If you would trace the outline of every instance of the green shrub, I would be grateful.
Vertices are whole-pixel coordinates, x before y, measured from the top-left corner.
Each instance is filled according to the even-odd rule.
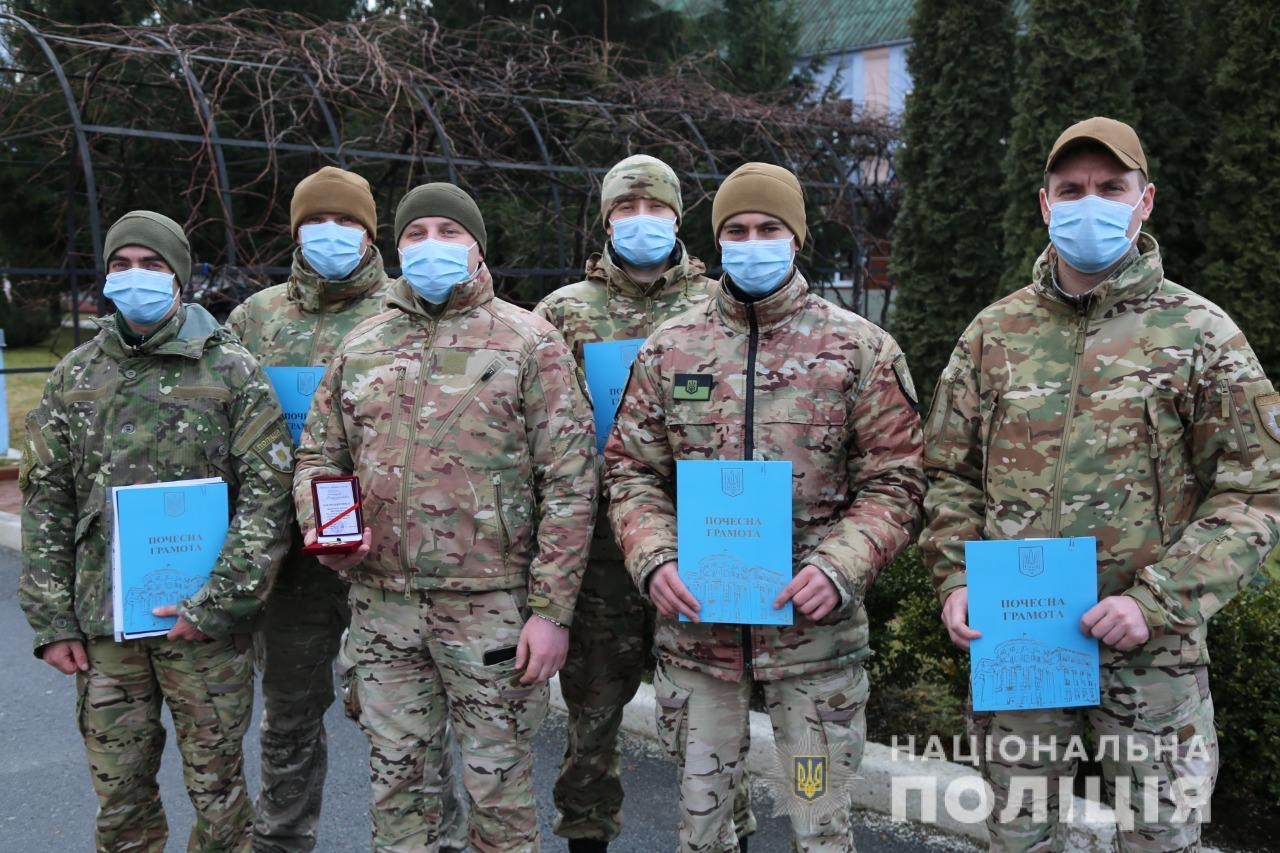
[[[940,620],[940,607],[918,550],[911,546],[880,574],[866,599],[874,655],[866,665],[873,685],[868,712],[869,738],[886,743],[894,736],[914,735],[919,740],[933,734],[943,735],[949,745],[951,735],[964,733],[963,703],[968,689],[968,658],[950,642]]]
[[[1242,793],[1280,806],[1280,655],[1280,584],[1263,573],[1209,623],[1209,643],[1211,658],[1210,674],[1224,780],[1231,779],[1230,786],[1219,785],[1219,793]]]
[[[12,297],[7,297],[0,292],[0,328],[4,329],[6,347],[26,347],[44,343],[50,336],[60,319],[59,285],[45,282],[25,282],[12,288]]]

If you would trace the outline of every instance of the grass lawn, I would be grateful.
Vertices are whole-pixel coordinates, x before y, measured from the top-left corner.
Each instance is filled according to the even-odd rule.
[[[4,375],[7,395],[10,447],[20,449],[25,435],[25,418],[27,413],[39,404],[47,374],[41,373],[9,374]],[[5,348],[4,353],[4,364],[5,368],[53,367],[73,346],[72,329],[59,329],[55,335],[43,345],[18,348]],[[95,333],[90,330],[81,330],[81,341],[86,340]]]

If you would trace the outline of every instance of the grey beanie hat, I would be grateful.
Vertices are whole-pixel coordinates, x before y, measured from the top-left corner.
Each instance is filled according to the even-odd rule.
[[[455,185],[444,182],[435,182],[414,187],[399,202],[395,216],[395,236],[397,244],[405,228],[413,221],[419,218],[433,216],[448,218],[460,224],[477,240],[481,254],[487,258],[487,234],[480,210],[470,195]]]
[[[162,257],[174,272],[180,286],[185,287],[190,277],[192,262],[189,243],[179,223],[161,214],[146,210],[135,210],[124,214],[108,230],[104,243],[103,253],[104,261],[109,261],[116,251],[125,246],[138,245],[150,249]]]

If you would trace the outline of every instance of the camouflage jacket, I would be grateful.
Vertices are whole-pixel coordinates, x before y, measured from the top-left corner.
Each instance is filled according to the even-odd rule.
[[[233,310],[226,324],[263,366],[327,366],[339,342],[360,322],[382,311],[385,292],[390,283],[385,274],[377,247],[370,247],[369,252],[349,279],[337,282],[325,280],[303,263],[300,250],[295,251],[291,276],[287,282],[259,291]]]
[[[343,281],[326,280],[303,263],[300,249],[295,251],[291,276],[286,283],[267,288],[251,296],[233,310],[226,323],[263,367],[327,366],[342,339],[361,322],[384,310],[385,291],[389,283],[377,248],[372,246],[351,277]],[[301,553],[301,536],[293,524],[293,543],[281,569],[283,580],[297,572],[326,571],[316,560]]]
[[[292,463],[287,430],[270,384],[252,357],[199,305],[187,305],[136,350],[123,342],[115,316],[98,318],[99,334],[64,357],[49,375],[40,406],[29,413],[20,485],[23,491],[21,605],[34,630],[36,651],[53,641],[111,636],[113,631],[108,498],[112,486],[218,476],[228,483],[231,515],[226,541],[207,584],[179,605],[182,615],[203,632],[216,637],[249,630],[287,546]]]
[[[704,275],[705,264],[689,255],[681,242],[681,260],[648,287],[635,283],[614,260],[610,251],[593,255],[586,261],[586,280],[563,287],[546,296],[533,311],[551,322],[564,336],[580,369],[584,369],[584,345],[605,341],[647,338],[660,323],[707,299],[717,284]],[[610,531],[607,514],[603,511],[598,514],[596,534],[592,543],[592,558],[621,560],[621,554]]]
[[[316,476],[355,474],[360,479],[365,523],[374,531],[371,555],[346,575],[351,581],[397,591],[440,588],[480,591],[528,586],[530,609],[562,623],[570,622],[585,560],[595,511],[595,441],[590,408],[564,339],[546,321],[495,297],[485,268],[478,276],[459,285],[441,311],[429,311],[402,278],[388,291],[386,311],[361,324],[343,341],[315,400],[298,452],[295,499],[303,528],[313,526],[309,481]]]
[[[926,466],[930,482],[921,547],[941,598],[966,583],[963,543],[969,540],[1072,536],[1097,537],[1099,597],[1122,594],[1136,598],[1154,632],[1146,645],[1125,654],[1103,645],[1103,665],[1160,666],[1208,662],[1204,624],[1246,581],[1277,540],[1280,479],[1280,402],[1240,330],[1220,308],[1164,277],[1157,244],[1145,234],[1138,239],[1140,255],[1098,286],[1081,305],[1068,304],[1051,278],[1057,255],[1049,248],[1034,265],[1033,283],[983,310],[963,334],[940,381],[926,425]]]
[[[749,675],[765,680],[840,668],[869,655],[864,592],[880,570],[911,540],[918,526],[925,479],[921,466],[921,430],[903,354],[889,335],[862,318],[809,293],[806,281],[798,272],[781,290],[754,304],[741,303],[722,286],[710,300],[661,325],[639,352],[605,452],[611,518],[636,583],[646,593],[651,572],[677,556],[673,477],[677,460],[720,459],[790,460],[793,466],[793,571],[811,564],[826,573],[840,593],[841,606],[817,625],[797,615],[795,625],[782,627],[684,623],[660,618],[655,638],[659,648],[678,665],[700,669],[730,681]],[[690,374],[710,391],[702,400],[690,400],[676,374]]]

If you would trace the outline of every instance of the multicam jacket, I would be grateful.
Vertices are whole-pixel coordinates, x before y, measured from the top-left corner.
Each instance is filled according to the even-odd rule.
[[[779,291],[756,303],[742,303],[722,286],[713,298],[660,326],[639,352],[605,452],[611,518],[637,586],[646,591],[652,571],[677,557],[673,477],[676,460],[723,459],[790,460],[793,467],[793,571],[813,564],[835,583],[842,605],[817,625],[797,613],[795,625],[782,627],[684,623],[660,618],[655,636],[659,650],[677,665],[699,669],[729,681],[749,677],[766,680],[845,667],[869,654],[864,592],[880,570],[911,540],[917,528],[924,485],[920,423],[903,354],[890,336],[867,321],[809,293],[805,279],[798,272]],[[688,394],[687,381],[697,385],[699,393]]]
[[[41,405],[29,414],[20,483],[23,492],[21,605],[35,632],[35,651],[54,641],[110,636],[113,632],[108,500],[111,486],[219,476],[228,483],[231,515],[226,541],[207,584],[179,605],[181,614],[202,632],[217,637],[249,631],[288,543],[292,462],[289,437],[271,386],[251,355],[199,305],[183,305],[175,316],[135,349],[122,340],[115,316],[98,318],[99,334],[63,358],[48,377]]]
[[[587,260],[585,280],[561,288],[548,295],[534,308],[534,312],[551,322],[564,336],[580,369],[583,365],[584,345],[596,342],[647,338],[660,323],[708,299],[717,284],[704,275],[705,264],[688,254],[679,242],[680,261],[647,287],[634,282],[615,261],[610,251],[593,255]],[[621,560],[621,555],[609,530],[607,513],[598,514],[596,534],[592,543],[592,557]],[[625,575],[621,575],[623,583],[631,584]]]
[[[986,308],[966,329],[941,379],[926,424],[926,466],[930,481],[921,546],[941,598],[966,583],[963,543],[968,540],[1092,536],[1097,539],[1099,597],[1126,594],[1138,601],[1153,631],[1150,641],[1127,654],[1103,645],[1103,665],[1160,666],[1208,662],[1204,623],[1239,590],[1276,542],[1280,515],[1280,402],[1240,330],[1220,308],[1164,277],[1157,244],[1143,233],[1136,256],[1077,305],[1068,303],[1051,278],[1057,256],[1050,247],[1035,264],[1032,284]]]
[[[336,281],[326,280],[304,263],[300,249],[295,250],[291,275],[287,282],[259,291],[233,310],[226,323],[263,367],[327,366],[342,339],[360,323],[384,310],[384,294],[389,285],[378,249],[372,246],[348,280]],[[293,545],[282,566],[281,581],[299,571],[327,571],[316,560],[301,553],[301,537],[294,524]],[[296,430],[302,424],[289,424]]]
[[[295,499],[303,529],[313,526],[309,481],[316,476],[356,474],[361,484],[364,520],[374,533],[370,556],[346,574],[348,581],[399,591],[432,589],[489,590],[528,587],[530,609],[565,625],[571,621],[595,514],[595,441],[590,408],[564,339],[545,321],[494,296],[488,272],[482,266],[481,274],[457,286],[442,310],[430,311],[402,278],[392,284],[384,312],[363,323],[345,338],[315,399],[299,448]]]
[[[257,292],[231,312],[226,324],[263,366],[327,366],[338,344],[356,325],[382,311],[384,292],[389,285],[377,247],[372,247],[348,280],[328,281],[303,264],[300,249],[295,251],[292,272],[289,281]]]

